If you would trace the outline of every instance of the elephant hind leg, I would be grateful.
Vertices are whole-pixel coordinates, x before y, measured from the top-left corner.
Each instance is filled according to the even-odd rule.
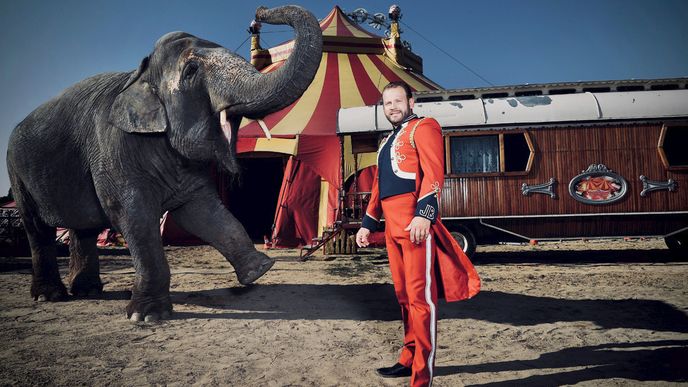
[[[17,204],[27,236],[31,250],[33,274],[31,288],[31,294],[34,300],[45,301],[61,301],[67,298],[67,291],[60,277],[56,256],[56,228],[49,226],[40,219],[38,208],[31,197],[25,190],[16,177],[11,180]]]
[[[99,230],[70,230],[70,256],[68,280],[70,293],[75,296],[88,297],[98,296],[102,293],[103,285],[100,278],[98,253],[97,248],[97,237],[99,234]]]

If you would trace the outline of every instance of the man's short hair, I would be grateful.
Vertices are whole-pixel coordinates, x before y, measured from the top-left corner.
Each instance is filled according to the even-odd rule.
[[[383,88],[383,92],[388,89],[397,88],[402,88],[406,91],[405,92],[407,99],[413,98],[412,97],[412,92],[411,88],[406,82],[402,81],[395,81],[388,84]]]

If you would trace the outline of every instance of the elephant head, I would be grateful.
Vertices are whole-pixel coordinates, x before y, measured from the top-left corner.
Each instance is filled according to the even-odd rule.
[[[168,33],[159,39],[150,55],[143,59],[138,69],[131,74],[111,107],[109,122],[128,133],[166,133],[171,146],[181,155],[194,161],[215,161],[230,172],[236,172],[235,147],[239,123],[242,117],[259,118],[288,106],[301,96],[313,79],[321,60],[322,36],[317,19],[309,12],[299,6],[285,6],[271,9],[261,7],[256,10],[256,21],[272,24],[287,24],[293,27],[296,35],[294,49],[285,64],[274,72],[262,74],[243,58],[218,45],[183,32]]]

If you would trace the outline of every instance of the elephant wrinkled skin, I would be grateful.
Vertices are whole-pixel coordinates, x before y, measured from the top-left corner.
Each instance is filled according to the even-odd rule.
[[[182,32],[169,33],[159,39],[150,55],[143,59],[138,69],[130,73],[105,73],[81,81],[31,113],[14,130],[9,141],[7,162],[12,188],[29,238],[33,267],[31,294],[35,299],[57,301],[67,297],[67,290],[60,278],[55,253],[55,227],[65,227],[71,230],[69,290],[73,295],[93,295],[102,292],[96,243],[97,234],[102,228],[113,226],[122,232],[129,245],[136,273],[131,300],[127,307],[128,318],[151,320],[168,316],[173,311],[169,293],[170,271],[163,250],[159,229],[159,218],[167,210],[181,226],[217,248],[235,268],[238,280],[243,284],[250,284],[269,270],[274,261],[255,249],[244,228],[222,204],[211,179],[209,166],[212,162],[231,173],[238,173],[235,153],[238,125],[242,117],[258,118],[284,108],[299,98],[313,79],[321,58],[322,38],[318,22],[312,14],[296,5],[270,9],[258,8],[255,20],[272,24],[290,24],[296,35],[293,53],[282,68],[268,74],[261,74],[242,58],[223,47]]]

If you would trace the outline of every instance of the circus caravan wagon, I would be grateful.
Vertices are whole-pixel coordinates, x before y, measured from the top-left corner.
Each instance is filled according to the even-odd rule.
[[[446,166],[440,213],[445,223],[469,254],[475,250],[476,244],[508,240],[550,240],[592,238],[655,236],[664,237],[667,245],[685,259],[688,242],[688,78],[560,83],[421,92],[415,94],[416,104],[414,111],[420,115],[435,117],[444,129]],[[339,134],[352,138],[355,149],[375,149],[377,133],[391,130],[379,105],[341,109],[339,116]]]

